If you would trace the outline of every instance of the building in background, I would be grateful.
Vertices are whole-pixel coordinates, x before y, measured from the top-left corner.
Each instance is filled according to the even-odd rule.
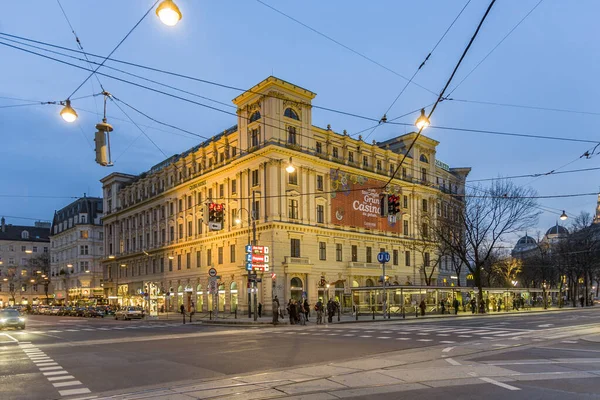
[[[113,173],[102,179],[105,213],[104,223],[106,256],[105,263],[106,294],[121,303],[144,305],[148,285],[153,284],[160,288],[159,309],[176,310],[183,304],[188,308],[193,301],[197,311],[216,310],[230,312],[248,307],[246,247],[256,234],[256,245],[269,247],[268,271],[259,272],[258,300],[270,311],[272,296],[277,295],[282,305],[290,299],[307,298],[312,305],[320,298],[337,298],[345,308],[352,307],[351,287],[382,285],[382,269],[376,255],[383,249],[392,255],[385,272],[389,284],[422,284],[436,254],[416,244],[428,239],[428,226],[439,215],[455,215],[456,207],[463,207],[464,184],[470,168],[452,168],[436,159],[437,141],[413,132],[382,142],[367,143],[361,138],[312,125],[312,101],[315,93],[274,77],[269,77],[233,100],[238,109],[237,124],[192,149],[167,159],[139,176]],[[398,196],[401,213],[389,218],[380,217],[380,193],[384,192]],[[221,230],[209,230],[205,207],[207,203],[223,204],[225,212]],[[216,268],[219,279],[214,296],[208,294],[209,280],[208,270]],[[401,168],[397,168],[407,151],[407,156]],[[438,272],[433,273],[432,280],[436,285]],[[409,151],[410,142],[417,141]]]
[[[86,304],[95,303],[99,300],[103,299],[102,262],[104,255],[104,234],[102,226],[103,208],[103,202],[101,198],[87,197],[85,196],[76,200],[62,209],[55,212],[52,224],[50,238],[51,274],[50,278],[54,289],[56,303]]]
[[[0,221],[0,308],[13,304],[32,305],[45,302],[48,286],[46,278],[48,273],[47,266],[45,271],[44,266],[39,263],[32,263],[31,259],[43,260],[49,251],[50,241],[49,237],[50,229],[50,223],[36,222],[34,226],[27,226],[7,224],[3,216]]]

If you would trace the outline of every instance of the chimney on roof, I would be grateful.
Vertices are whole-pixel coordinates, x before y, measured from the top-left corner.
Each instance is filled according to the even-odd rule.
[[[5,223],[5,219],[3,216],[0,221],[1,221],[1,231],[4,232],[5,232],[5,227],[6,227]]]

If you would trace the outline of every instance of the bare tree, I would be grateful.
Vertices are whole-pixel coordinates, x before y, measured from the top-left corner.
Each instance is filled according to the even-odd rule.
[[[442,258],[446,253],[446,246],[442,242],[435,240],[435,238],[430,227],[430,218],[424,217],[417,228],[417,237],[413,242],[413,249],[421,255],[422,264],[419,268],[427,286],[432,286],[433,277],[440,263]]]
[[[459,257],[473,275],[478,291],[479,308],[483,313],[485,308],[480,306],[484,303],[482,288],[482,269],[488,265],[493,257],[494,249],[508,236],[525,230],[536,224],[540,213],[534,198],[535,192],[530,189],[520,187],[507,180],[495,180],[488,189],[479,186],[469,190],[463,198],[464,206],[455,208],[446,216],[439,217],[434,229],[437,240],[442,242],[455,254]],[[443,196],[440,201],[448,201]]]
[[[49,253],[42,253],[38,255],[29,259],[28,262],[32,275],[32,277],[36,279],[38,284],[44,284],[44,292],[46,299],[46,304],[49,304],[50,264],[50,258]]]

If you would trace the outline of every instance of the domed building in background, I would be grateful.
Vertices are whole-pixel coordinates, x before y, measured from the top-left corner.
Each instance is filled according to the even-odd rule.
[[[520,238],[517,242],[511,253],[514,258],[522,258],[533,251],[534,251],[538,248],[538,244],[536,239],[527,234]]]
[[[557,224],[547,230],[543,240],[547,241],[550,244],[554,244],[566,237],[569,233],[568,229],[564,227]]]

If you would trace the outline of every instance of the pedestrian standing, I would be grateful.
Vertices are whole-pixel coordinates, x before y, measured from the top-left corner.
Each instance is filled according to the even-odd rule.
[[[262,303],[259,302],[258,307],[258,317],[260,318],[262,315]]]
[[[456,297],[453,301],[453,306],[455,311],[455,315],[457,315],[458,314],[459,302],[457,298]]]
[[[304,302],[303,306],[305,311],[305,318],[307,322],[309,322],[310,308],[310,304],[309,304],[307,299],[305,299]]]
[[[287,311],[289,315],[290,324],[293,325],[295,324],[295,306],[292,299],[290,299],[288,303],[287,310]]]
[[[302,301],[299,301],[298,304],[298,316],[299,324],[301,325],[305,325],[305,316],[306,314],[303,305]]]
[[[279,302],[276,295],[276,297],[273,299],[272,306],[272,321],[274,325],[277,325],[278,324],[279,316]]]
[[[321,300],[319,299],[315,306],[315,310],[317,314],[317,324],[319,325],[323,323],[323,304]]]
[[[441,299],[440,304],[441,310],[441,314],[444,315],[445,313],[446,308],[445,301],[444,299]]]
[[[183,320],[183,324],[185,324],[186,323],[185,318],[185,307],[182,303],[180,306],[180,311],[182,315]]]
[[[327,305],[327,311],[328,319],[328,323],[332,323],[333,319],[333,316],[335,312],[335,306],[332,300],[330,299],[329,298]]]
[[[581,307],[584,307],[584,296],[581,296],[579,300],[580,300],[580,303]]]
[[[425,300],[424,299],[420,301],[419,307],[421,311],[421,316],[425,316],[426,306]]]
[[[475,314],[476,308],[476,301],[474,297],[473,299],[471,299],[470,303],[472,314]]]
[[[190,312],[189,317],[189,321],[191,324],[192,320],[192,317],[195,313],[195,307],[194,302],[191,302]]]

